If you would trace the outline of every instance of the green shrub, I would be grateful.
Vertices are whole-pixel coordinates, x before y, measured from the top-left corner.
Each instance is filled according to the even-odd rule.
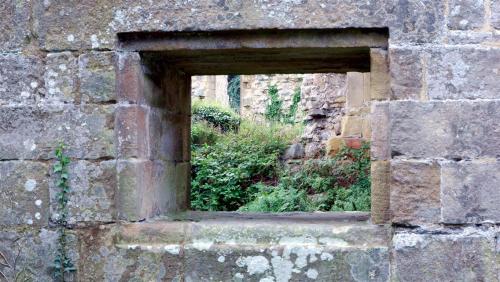
[[[261,126],[244,122],[238,132],[229,132],[220,136],[216,144],[194,147],[192,151],[192,162],[191,205],[196,210],[220,211],[224,210],[228,211],[235,210],[247,203],[258,190],[254,184],[259,182],[266,183],[275,181],[279,170],[279,158],[294,136],[291,127],[277,126]]]
[[[192,123],[191,128],[191,143],[193,146],[197,146],[205,144],[211,145],[217,142],[221,134],[218,130],[205,121],[197,121]]]
[[[214,127],[219,129],[223,132],[233,130],[237,130],[239,126],[240,122],[240,117],[235,112],[228,108],[226,108],[217,104],[197,101],[192,106],[192,118],[193,122],[204,121],[208,123]]]
[[[292,206],[294,211],[309,211],[313,210],[324,211],[370,211],[370,172],[369,145],[365,143],[361,149],[354,149],[344,148],[334,159],[307,160],[300,169],[283,169],[280,174],[278,183],[273,187],[260,188],[252,200],[239,210],[245,211],[253,211],[272,212],[289,211]]]

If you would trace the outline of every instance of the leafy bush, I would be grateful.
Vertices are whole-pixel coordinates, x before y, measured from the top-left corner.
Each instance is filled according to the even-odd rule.
[[[204,121],[208,123],[214,127],[219,129],[223,132],[233,130],[237,130],[239,126],[240,122],[240,118],[235,112],[228,108],[226,108],[217,104],[209,104],[211,103],[196,101],[192,106],[192,118],[193,122]]]
[[[355,149],[343,148],[335,158],[331,159],[309,160],[298,170],[290,169],[285,169],[280,173],[277,185],[263,188],[262,185],[251,201],[239,210],[245,211],[254,211],[273,212],[290,211],[290,207],[294,211],[310,211],[314,210],[329,211],[370,211],[370,181],[369,172],[370,168],[369,145],[365,143],[361,149]]]
[[[221,134],[218,130],[205,121],[198,121],[192,123],[191,128],[191,143],[193,146],[197,146],[205,144],[211,145],[217,142]]]
[[[191,205],[196,210],[220,211],[225,210],[229,211],[237,209],[248,202],[259,189],[253,183],[270,183],[275,181],[279,171],[279,157],[295,135],[289,127],[276,125],[272,126],[261,126],[243,122],[238,132],[229,132],[219,137],[218,142],[211,145],[206,144],[198,147],[193,147],[192,154],[192,162]]]

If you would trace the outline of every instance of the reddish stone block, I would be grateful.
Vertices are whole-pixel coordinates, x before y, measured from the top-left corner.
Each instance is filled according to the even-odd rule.
[[[362,146],[362,139],[358,138],[345,138],[344,140],[346,147],[354,149],[360,149]]]

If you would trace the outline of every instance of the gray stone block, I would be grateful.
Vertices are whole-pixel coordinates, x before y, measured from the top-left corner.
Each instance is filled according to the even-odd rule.
[[[28,44],[33,39],[30,30],[30,12],[32,5],[32,1],[3,0],[0,3],[0,51],[7,51],[20,50],[23,46]]]
[[[493,222],[500,223],[500,191],[499,187],[500,179],[500,163],[493,161],[474,161],[472,162],[447,162],[442,164],[441,189],[442,215],[442,221],[445,223],[455,224],[472,223]]]
[[[17,104],[23,103],[26,104],[32,104],[40,100],[43,89],[43,81],[42,77],[43,73],[43,62],[39,57],[26,55],[15,53],[5,53],[0,55],[0,105]]]
[[[483,0],[453,0],[449,2],[448,23],[448,27],[451,29],[465,30],[474,29],[482,27],[484,21],[485,11],[485,5]]]
[[[21,161],[0,161],[0,226],[13,226],[20,225],[47,226],[48,222],[49,206],[49,180],[48,175],[50,168],[49,164],[41,162]]]
[[[398,161],[392,160],[391,165],[390,202],[390,207],[392,218],[392,222],[401,224],[418,225],[434,224],[439,222],[440,208],[440,168],[437,163],[416,161]]]
[[[424,70],[422,54],[422,50],[418,48],[391,48],[389,51],[391,95],[391,99],[396,100],[412,99],[417,101],[421,97],[423,89]]]
[[[491,4],[491,23],[494,28],[499,29],[500,29],[500,1],[496,0],[494,0],[490,2]]]
[[[500,119],[500,101],[462,101],[423,102],[405,101],[391,102],[389,107],[391,120],[391,129],[390,144],[393,156],[400,155],[413,158],[436,158],[459,159],[482,157],[500,157]]]
[[[399,232],[394,235],[393,240],[393,256],[392,267],[394,270],[391,277],[396,281],[497,281],[498,276],[498,264],[495,257],[495,249],[494,230],[488,230],[484,231],[467,229],[456,234],[419,234],[407,232]]]
[[[77,79],[77,58],[70,52],[63,52],[59,53],[47,53],[44,77],[45,89],[45,100],[52,102],[74,102],[79,99],[79,95],[77,87],[78,82]]]
[[[67,144],[68,149],[67,153],[70,157],[90,159],[114,157],[115,153],[114,141],[114,106],[88,106],[76,107],[72,105],[55,105],[42,107],[32,106],[0,107],[0,159],[44,159],[53,158],[55,148],[61,141]]]
[[[116,167],[114,159],[109,161],[96,162],[84,161],[78,161],[70,163],[69,172],[69,180],[70,192],[68,195],[69,200],[68,205],[68,222],[71,224],[85,222],[95,223],[96,222],[110,222],[116,219],[115,208],[115,195],[117,186]],[[57,176],[52,173],[50,185],[51,211],[51,220],[56,221],[60,218],[60,210],[58,209],[57,196],[60,191],[59,187],[55,186]]]
[[[116,101],[116,93],[115,86],[116,82],[115,67],[115,59],[116,57],[114,52],[91,52],[91,53],[80,55],[78,59],[79,69],[80,85],[80,89],[82,96],[82,101],[91,102],[103,102]]]

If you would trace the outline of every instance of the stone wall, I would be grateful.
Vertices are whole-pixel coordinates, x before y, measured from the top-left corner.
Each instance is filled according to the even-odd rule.
[[[216,76],[192,76],[191,81],[191,92],[193,97],[193,101],[199,100],[212,101],[224,106],[229,107],[229,98],[227,94],[228,82],[228,75],[218,75]]]
[[[81,281],[154,280],[173,281],[228,280],[294,281],[499,281],[500,165],[500,97],[500,1],[481,0],[281,1],[129,1],[27,1],[5,0],[0,5],[0,251],[0,271],[11,281],[20,276],[37,281],[51,281],[58,236],[53,224],[56,190],[51,170],[55,147],[61,139],[68,144],[68,154],[72,159],[70,181],[73,191],[70,196],[70,215],[73,229],[68,231],[70,256],[77,266],[76,278]],[[278,218],[234,220],[232,225],[219,219],[167,220],[160,217],[151,222],[140,221],[161,210],[163,197],[182,198],[182,195],[163,195],[160,187],[150,187],[137,180],[170,179],[165,184],[177,186],[172,177],[163,175],[166,166],[177,166],[179,180],[189,168],[185,145],[167,142],[174,136],[189,136],[185,112],[163,111],[142,96],[134,96],[138,91],[188,80],[182,73],[171,74],[170,79],[157,84],[133,73],[145,71],[137,62],[138,53],[122,49],[119,39],[127,32],[254,30],[322,30],[351,28],[388,28],[389,47],[372,56],[371,87],[372,217],[304,218],[286,220]],[[129,216],[122,211],[140,204],[152,209],[138,217]],[[142,143],[144,135],[160,133],[156,144]],[[155,103],[172,106],[172,93],[163,93],[163,99]],[[259,44],[276,44],[278,37]]]

